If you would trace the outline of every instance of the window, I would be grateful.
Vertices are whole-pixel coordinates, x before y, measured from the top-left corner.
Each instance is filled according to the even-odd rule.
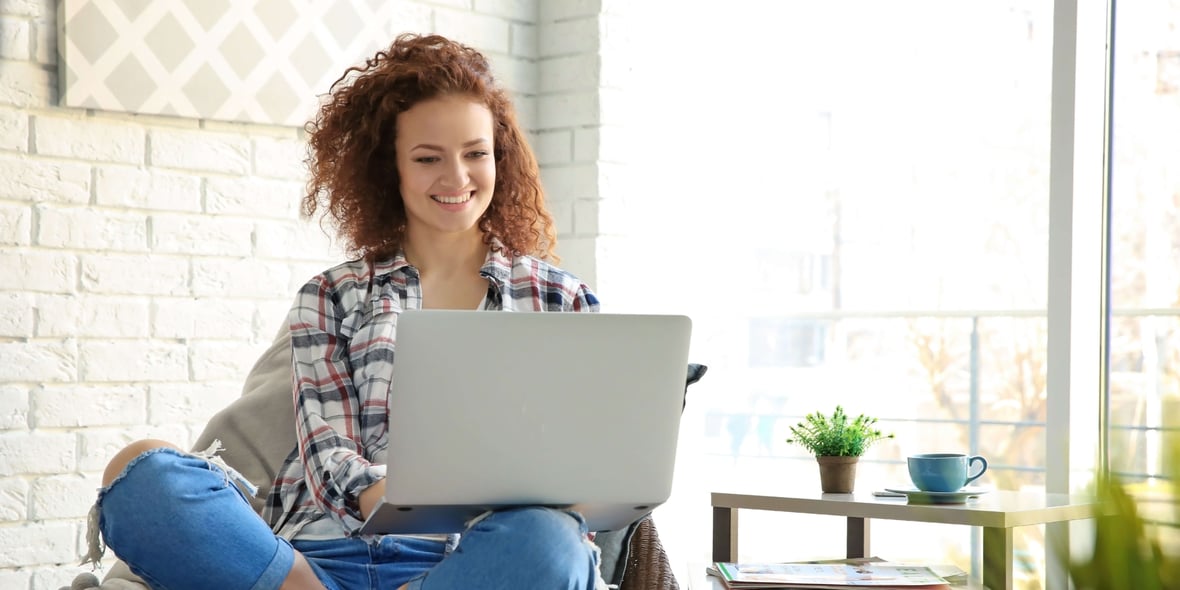
[[[1154,483],[1167,474],[1166,442],[1180,433],[1180,264],[1180,213],[1180,174],[1175,165],[1180,159],[1180,31],[1180,4],[1163,0],[1116,2],[1113,84],[1111,203],[1111,294],[1110,433],[1111,469],[1126,478]]]
[[[750,318],[749,323],[749,340],[747,357],[751,368],[799,367],[814,367],[822,364],[824,360],[824,347],[826,340],[826,326],[818,321],[775,318]]]
[[[836,406],[877,416],[898,439],[876,447],[862,460],[857,487],[879,487],[907,480],[903,457],[920,451],[954,451],[984,454],[992,462],[985,483],[1003,489],[1050,487],[1050,425],[1074,420],[1072,410],[1054,418],[1048,383],[1052,269],[1050,261],[1054,0],[1006,0],[969,4],[922,0],[793,3],[741,0],[723,6],[652,1],[630,13],[637,49],[628,55],[628,97],[640,115],[626,123],[634,145],[644,146],[633,162],[636,180],[628,210],[649,235],[632,237],[644,260],[661,263],[693,292],[669,305],[694,317],[693,360],[710,365],[710,375],[689,393],[674,498],[655,515],[677,569],[708,558],[708,491],[746,486],[819,486],[814,459],[784,443],[788,427],[809,412]],[[804,559],[842,552],[842,527],[804,517],[768,514],[743,521],[743,559]],[[942,560],[970,569],[979,556],[970,529],[883,522],[872,531],[879,554],[892,559]],[[1175,338],[1177,317],[1160,322],[1111,329],[1117,340],[1114,364],[1135,375],[1130,382],[1164,378],[1160,335]],[[1157,89],[1151,112],[1164,124],[1142,130],[1157,153],[1155,204],[1177,199],[1175,172],[1169,179],[1161,163],[1176,159],[1177,99]],[[1164,2],[1148,2],[1151,48],[1156,87],[1170,88],[1176,71],[1175,11]],[[1040,527],[1017,528],[1018,582],[1031,589],[1044,586],[1044,532]],[[1129,393],[1114,411],[1129,416],[1151,416],[1141,393]],[[1157,243],[1157,267],[1166,260],[1174,276],[1177,242]],[[1095,431],[1076,435],[1073,447],[1091,453]],[[1145,366],[1142,344],[1150,341],[1155,360]],[[1155,238],[1180,234],[1163,224]],[[1162,211],[1146,209],[1137,214],[1157,220]],[[1170,406],[1155,404],[1161,421]],[[1171,282],[1172,310],[1180,294]]]

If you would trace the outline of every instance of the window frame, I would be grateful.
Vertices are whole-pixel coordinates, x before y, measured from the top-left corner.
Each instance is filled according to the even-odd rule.
[[[1075,0],[1054,0],[1053,19],[1050,143],[1050,199],[1049,228],[1046,458],[1061,459],[1046,461],[1046,492],[1075,493],[1101,471],[1109,471],[1107,440],[1110,301],[1110,135],[1112,102],[1114,1],[1080,3]],[[1065,587],[1068,567],[1057,555],[1070,555],[1071,540],[1079,541],[1087,526],[1046,524],[1046,587]]]

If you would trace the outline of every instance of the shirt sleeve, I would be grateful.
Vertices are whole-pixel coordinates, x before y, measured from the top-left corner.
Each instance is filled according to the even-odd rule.
[[[289,317],[292,340],[296,432],[306,483],[316,506],[328,516],[341,523],[346,531],[354,532],[364,523],[359,508],[359,493],[384,477],[383,467],[372,464],[365,456],[363,441],[366,436],[361,427],[363,406],[353,376],[349,352],[348,313],[322,275],[307,283],[300,291]]]
[[[600,309],[600,304],[598,299],[589,286],[584,283],[579,283],[578,288],[575,290],[574,295],[570,300],[570,308],[566,311],[583,312],[598,312]]]

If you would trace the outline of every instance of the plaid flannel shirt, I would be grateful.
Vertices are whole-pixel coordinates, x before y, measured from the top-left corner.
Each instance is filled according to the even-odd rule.
[[[421,308],[422,294],[418,271],[400,253],[392,259],[379,262],[354,261],[341,264],[311,279],[299,290],[288,319],[292,336],[297,447],[283,464],[263,510],[263,516],[277,534],[292,540],[306,524],[326,516],[336,522],[343,533],[354,534],[363,523],[357,502],[360,492],[385,476],[385,466],[372,463],[383,458],[388,443],[386,414],[398,314],[403,310]],[[490,284],[480,309],[514,311],[595,312],[600,306],[589,287],[571,274],[535,258],[524,256],[510,257],[493,248],[480,272]]]

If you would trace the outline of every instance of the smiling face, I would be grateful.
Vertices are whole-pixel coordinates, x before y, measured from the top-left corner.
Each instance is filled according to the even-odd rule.
[[[496,173],[493,151],[493,116],[487,107],[465,96],[445,96],[420,102],[397,116],[395,146],[397,167],[400,178],[400,190],[407,216],[407,234],[419,238],[430,239],[469,232],[479,235],[478,221],[490,205],[493,195]]]

